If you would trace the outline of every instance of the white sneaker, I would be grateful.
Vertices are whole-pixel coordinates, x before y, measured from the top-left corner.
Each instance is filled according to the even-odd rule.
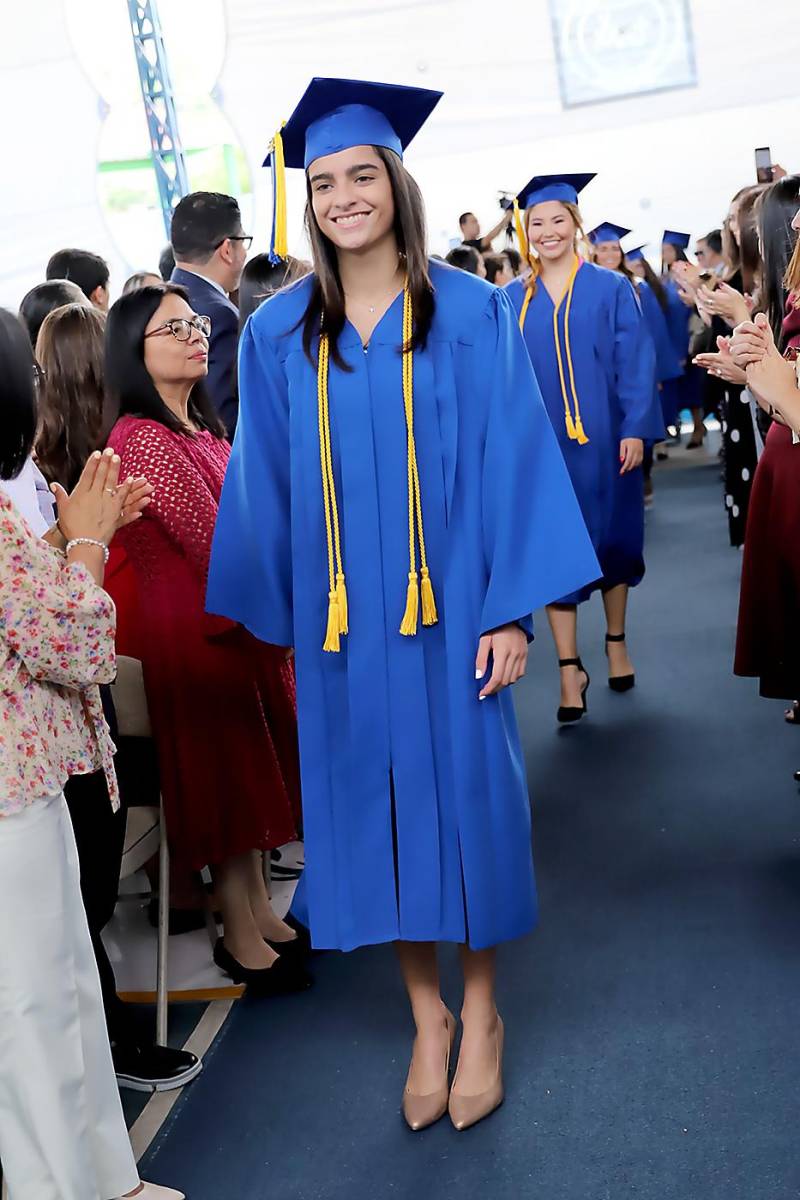
[[[174,1189],[151,1183],[143,1182],[142,1190],[134,1194],[133,1200],[186,1200],[185,1194]],[[126,1200],[126,1198],[120,1198],[120,1200]]]

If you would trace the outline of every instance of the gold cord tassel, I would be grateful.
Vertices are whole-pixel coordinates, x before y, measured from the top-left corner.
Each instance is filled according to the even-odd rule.
[[[421,590],[422,616],[423,625],[428,627],[438,623],[438,616],[432,584],[430,578],[429,568],[426,566],[422,568]]]
[[[345,578],[342,562],[338,507],[332,461],[328,391],[329,345],[327,333],[321,333],[320,338],[317,379],[318,387],[318,421],[323,501],[325,516],[329,582],[329,601],[327,627],[323,651],[335,653],[340,652],[340,635],[348,633],[348,605]]]
[[[349,631],[348,626],[349,619],[348,608],[348,601],[344,573],[340,571],[337,575],[337,583],[336,590],[339,618],[339,631],[342,635],[346,635]]]
[[[337,594],[335,590],[329,593],[329,601],[326,637],[323,646],[323,651],[338,653],[340,649],[340,614]]]
[[[413,636],[417,634],[418,628],[419,598],[419,591],[418,576],[416,570],[408,574],[409,581],[407,591],[406,606],[399,632],[404,636]]]
[[[587,444],[589,439],[585,432],[581,417],[574,375],[569,334],[569,320],[575,279],[581,262],[576,256],[572,271],[568,280],[566,288],[553,312],[553,332],[561,390],[565,413],[565,423],[568,439],[577,441],[579,445]],[[566,297],[566,303],[564,336],[570,385],[574,411],[574,417],[570,407],[563,362],[558,324],[558,316]],[[523,321],[528,306],[524,305]]]

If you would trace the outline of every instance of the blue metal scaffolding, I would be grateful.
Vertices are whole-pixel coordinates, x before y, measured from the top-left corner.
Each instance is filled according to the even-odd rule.
[[[147,118],[151,153],[167,237],[170,237],[171,217],[176,204],[189,190],[185,157],[179,133],[176,111],[168,67],[167,54],[158,16],[157,0],[127,0],[143,100]]]

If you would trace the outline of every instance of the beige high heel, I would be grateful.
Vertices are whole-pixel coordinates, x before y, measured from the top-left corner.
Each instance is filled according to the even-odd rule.
[[[435,1092],[419,1095],[410,1091],[407,1084],[403,1095],[402,1110],[406,1122],[412,1131],[419,1131],[439,1121],[448,1109],[449,1095],[449,1068],[456,1032],[457,1023],[452,1013],[445,1008],[445,1022],[449,1036],[448,1046],[445,1059],[442,1084]]]
[[[502,1104],[504,1099],[504,1089],[502,1073],[502,1066],[504,1043],[504,1023],[498,1015],[496,1036],[497,1046],[497,1063],[495,1079],[490,1087],[477,1095],[468,1096],[456,1094],[458,1070],[450,1094],[448,1106],[452,1123],[458,1131],[462,1131],[474,1125],[488,1116]]]

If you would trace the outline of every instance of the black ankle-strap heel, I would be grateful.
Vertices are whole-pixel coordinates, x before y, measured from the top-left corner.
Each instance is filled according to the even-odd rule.
[[[614,677],[609,677],[608,684],[610,689],[618,693],[623,693],[632,689],[635,685],[635,674],[631,673],[626,675]],[[606,645],[606,656],[608,656],[607,643],[620,643],[625,641],[626,637],[625,633],[619,634],[612,634],[606,633],[605,637]]]
[[[561,724],[576,723],[588,712],[587,694],[590,683],[590,678],[580,658],[558,659],[559,668],[570,666],[575,666],[586,675],[586,682],[582,689],[581,695],[582,703],[581,707],[573,706],[560,706],[557,711],[557,721]]]

